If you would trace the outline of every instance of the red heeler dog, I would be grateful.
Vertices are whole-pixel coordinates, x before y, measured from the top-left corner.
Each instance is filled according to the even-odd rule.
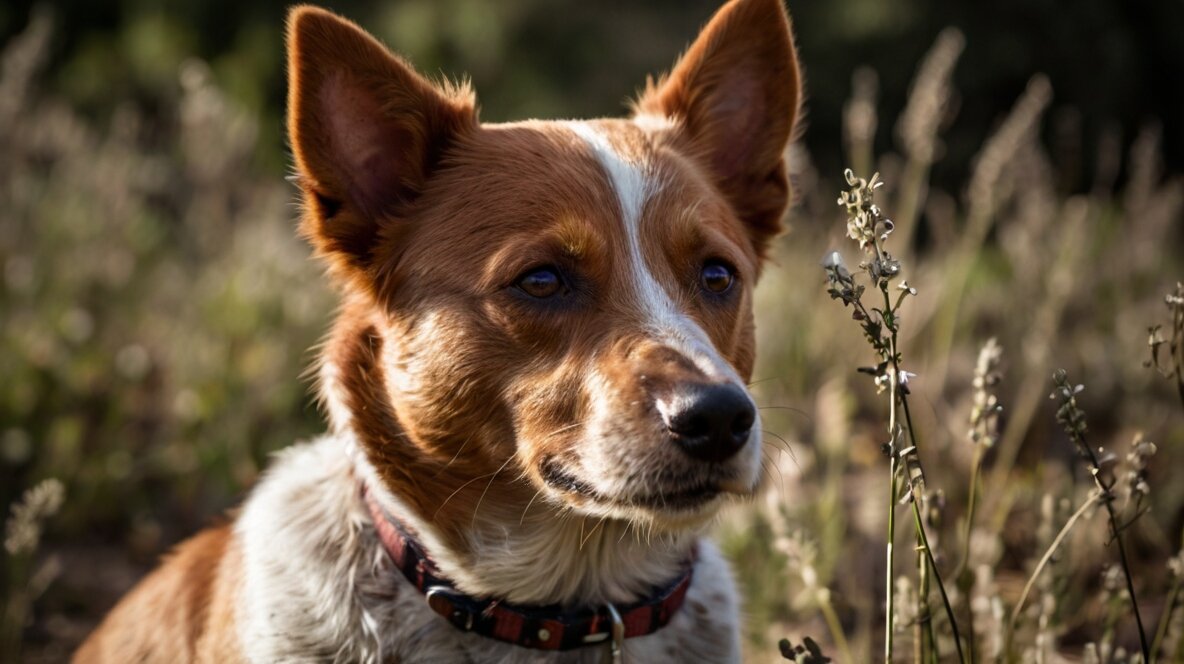
[[[667,76],[648,83],[626,119],[481,124],[469,86],[430,82],[356,25],[318,7],[298,6],[288,16],[288,126],[303,203],[302,229],[343,294],[341,312],[320,357],[319,387],[329,419],[329,434],[280,453],[232,522],[186,541],[115,608],[75,656],[78,662],[591,662],[610,655],[634,662],[720,662],[740,660],[738,601],[726,562],[703,534],[724,501],[752,494],[758,483],[761,440],[758,413],[745,387],[754,364],[753,288],[790,196],[783,156],[799,109],[799,75],[789,21],[780,0],[732,0],[717,13]]]

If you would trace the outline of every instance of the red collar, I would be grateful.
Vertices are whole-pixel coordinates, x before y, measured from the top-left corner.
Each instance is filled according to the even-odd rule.
[[[694,551],[681,575],[665,586],[655,587],[649,598],[621,607],[610,605],[567,610],[557,605],[541,606],[524,606],[466,595],[441,575],[430,557],[404,527],[381,507],[369,492],[363,489],[363,497],[368,507],[379,538],[395,565],[415,588],[424,593],[431,608],[458,629],[524,647],[545,650],[569,650],[581,647],[610,643],[617,652],[623,639],[651,634],[666,625],[682,605],[691,582],[695,556]]]

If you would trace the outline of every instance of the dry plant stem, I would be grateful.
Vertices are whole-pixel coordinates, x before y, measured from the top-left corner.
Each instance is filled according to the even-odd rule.
[[[973,660],[968,660],[963,652],[960,633],[951,602],[946,591],[942,578],[932,554],[920,511],[919,500],[913,499],[912,504],[916,530],[938,588],[950,625],[959,661],[973,664]],[[917,449],[917,441],[914,430],[910,411],[906,397],[901,394],[901,403],[912,446]],[[892,345],[895,350],[896,343],[894,331]],[[892,363],[896,368],[896,359]]]
[[[915,498],[912,502],[914,521],[919,540],[918,549],[924,553],[924,558],[936,581],[938,589],[947,612],[947,617],[950,622],[959,662],[968,662],[963,652],[960,635],[950,602],[934,560],[929,545],[923,524],[918,502]],[[932,619],[925,601],[925,610],[927,637],[931,642],[936,642],[933,634]],[[928,580],[923,578],[922,580],[925,584],[925,590],[928,590]],[[933,655],[937,655],[936,650]]]
[[[1173,582],[1171,587],[1165,599],[1165,607],[1161,616],[1159,622],[1151,647],[1151,651],[1153,659],[1149,660],[1149,664],[1153,664],[1155,662],[1167,632],[1172,618],[1181,589],[1181,577],[1177,576]]]
[[[1129,564],[1126,556],[1124,544],[1114,511],[1110,501],[1105,501],[1112,533],[1119,552],[1121,566],[1123,570],[1140,639],[1140,644],[1143,655],[1143,662],[1151,662],[1150,649],[1141,617]]]
[[[980,445],[976,447],[972,463],[962,555],[954,574],[955,582],[965,595],[968,609],[969,609],[970,597],[974,584],[974,578],[973,571],[969,569],[969,557],[980,479],[980,472],[985,448]],[[967,648],[968,660],[971,664],[975,663],[975,640],[974,613],[971,609],[966,612],[968,640]]]
[[[1110,499],[1104,499],[1103,502],[1107,511],[1112,536],[1118,548],[1119,556],[1140,638],[1140,644],[1144,662],[1151,662],[1150,650],[1140,612],[1129,564],[1127,558],[1118,519]],[[1104,496],[1109,496],[1111,487],[1104,484],[1101,478],[1101,468],[1098,460],[1093,450],[1080,432],[1069,432],[1079,447],[1087,453],[1089,460],[1094,481]]]
[[[888,511],[886,554],[886,563],[887,567],[885,577],[887,606],[886,610],[884,655],[886,664],[891,664],[893,653],[893,625],[894,603],[893,580],[894,543],[895,529],[895,509],[897,501],[898,487],[898,465],[897,456],[894,451],[890,456],[889,474],[890,472]],[[894,420],[894,408],[891,416]]]
[[[1091,494],[1078,510],[1070,517],[1049,546],[1030,576],[1012,613],[1008,626],[1005,639],[1004,652],[1006,656],[1010,657],[1016,624],[1030,592],[1040,574],[1057,550],[1064,539],[1075,524],[1101,496],[1097,494]]]
[[[928,604],[928,581],[926,573],[927,563],[919,542],[915,548],[918,579],[918,587],[914,598],[916,616],[913,627],[914,661],[918,664],[924,664],[927,641],[927,637],[931,634],[931,623]]]
[[[916,568],[919,580],[918,588],[913,598],[915,606],[916,617],[913,626],[913,640],[914,660],[915,664],[925,664],[925,627],[928,623],[927,604],[927,596],[920,586],[925,583],[924,572],[926,565],[919,544],[916,548],[917,559]]]
[[[979,486],[981,465],[984,447],[978,446],[975,450],[974,456],[972,461],[967,510],[964,534],[964,542],[961,559],[957,569],[957,575],[967,570],[969,563],[969,556],[975,513],[977,505],[977,495]]]
[[[905,424],[913,450],[911,454],[917,455],[917,463],[920,467],[919,447],[906,394],[899,391],[897,385],[902,372],[899,362],[898,341],[898,331],[894,316],[891,325],[887,326],[890,331],[889,344],[889,353],[893,379],[889,381],[892,404],[890,411],[890,426],[892,431],[897,431],[896,405],[898,401],[904,414]],[[911,503],[918,542],[918,548],[922,550],[936,582],[949,620],[960,662],[968,661],[963,653],[960,635],[956,619],[940,573],[933,556],[924,527],[918,497],[912,496]],[[894,311],[886,283],[882,283],[880,289],[884,298],[886,311]],[[927,623],[929,634],[932,641],[932,620]],[[893,448],[893,462],[898,456]],[[895,449],[895,435],[892,442]]]
[[[919,541],[916,549],[917,559],[916,564],[919,582],[918,584],[917,597],[916,623],[914,627],[914,643],[915,661],[920,664],[926,661],[926,652],[931,658],[935,657],[935,647],[932,623],[932,617],[929,605],[929,586],[928,563]]]
[[[1170,349],[1174,363],[1175,382],[1182,406],[1184,406],[1184,305],[1177,305],[1172,308],[1172,333]],[[1184,297],[1184,289],[1177,283],[1176,297]]]
[[[820,595],[817,599],[818,605],[837,648],[843,661],[848,661],[852,662],[857,661],[853,657],[848,643],[837,615],[828,597]]]
[[[914,650],[917,663],[923,662],[925,640],[934,642],[932,621],[928,601],[929,582],[925,569],[932,560],[920,513],[920,499],[915,495],[910,498],[916,528],[919,580],[919,587],[917,599],[917,622],[914,628]],[[889,351],[892,367],[892,378],[889,382],[890,410],[889,427],[892,443],[890,467],[896,478],[898,472],[897,433],[899,429],[897,410],[898,402],[907,411],[905,397],[898,387],[900,372],[898,360],[896,323],[894,315],[890,327]],[[886,283],[880,283],[880,289],[884,298],[886,313],[894,311]],[[910,419],[906,417],[913,449],[912,454],[916,454],[916,442]],[[888,568],[889,597],[891,597],[892,568]],[[894,489],[893,501],[890,505],[890,510],[895,511],[896,497]],[[889,546],[893,545],[890,538]]]
[[[890,493],[887,542],[887,559],[886,582],[887,603],[885,656],[886,662],[891,663],[893,646],[893,616],[894,612],[893,587],[894,538],[895,532],[895,511],[898,493],[898,481],[899,471],[897,449],[897,381],[895,373],[893,379],[889,382],[890,400],[889,419],[890,451]],[[887,306],[890,311],[890,302],[886,289],[882,288]],[[876,248],[877,254],[880,250],[877,244]]]

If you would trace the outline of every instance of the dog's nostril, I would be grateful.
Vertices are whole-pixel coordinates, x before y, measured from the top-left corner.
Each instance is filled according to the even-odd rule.
[[[675,414],[671,421],[670,428],[676,434],[687,437],[696,437],[709,433],[711,428],[711,423],[703,413],[692,411]]]
[[[733,434],[738,436],[742,435],[747,437],[751,430],[755,419],[755,411],[750,407],[742,410],[736,415],[733,421],[731,430]]]
[[[715,384],[687,383],[677,387],[669,402],[670,406],[667,412],[667,424],[674,442],[690,456],[699,460],[716,463],[721,462],[735,455],[746,444],[756,416],[755,409],[747,395],[741,388],[731,383]]]

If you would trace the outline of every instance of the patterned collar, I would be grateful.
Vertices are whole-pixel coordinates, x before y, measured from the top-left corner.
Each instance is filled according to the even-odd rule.
[[[364,487],[362,493],[380,540],[395,565],[412,585],[425,595],[430,608],[458,629],[527,648],[546,650],[567,650],[609,643],[614,659],[618,657],[624,639],[651,634],[666,625],[682,605],[690,585],[696,555],[694,550],[680,576],[663,586],[655,587],[649,597],[625,606],[607,605],[566,610],[558,605],[537,606],[517,605],[493,599],[478,599],[463,593],[441,575],[432,559],[401,523],[386,512]]]

